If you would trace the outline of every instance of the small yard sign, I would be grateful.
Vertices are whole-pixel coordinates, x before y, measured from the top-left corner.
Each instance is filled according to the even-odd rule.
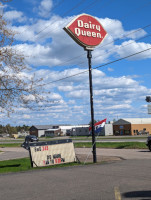
[[[59,140],[44,142],[32,143],[28,144],[30,145],[30,147],[29,151],[31,160],[32,167],[39,167],[53,165],[67,163],[75,162],[76,160],[76,158],[73,143],[71,139],[65,139],[61,140]]]

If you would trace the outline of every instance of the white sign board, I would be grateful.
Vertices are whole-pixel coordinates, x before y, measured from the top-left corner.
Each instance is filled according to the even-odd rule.
[[[75,162],[76,160],[76,158],[73,143],[71,139],[63,139],[65,140],[60,140],[44,142],[32,143],[30,143],[30,147],[31,161],[33,165],[33,167],[38,167],[54,165],[59,164]]]

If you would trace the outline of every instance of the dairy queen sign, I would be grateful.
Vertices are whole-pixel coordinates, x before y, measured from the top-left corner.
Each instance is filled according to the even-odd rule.
[[[86,49],[88,49],[92,50],[103,41],[107,33],[103,27],[98,20],[91,16],[86,14],[81,14],[71,21],[64,29],[77,43]]]
[[[93,100],[93,96],[92,79],[92,75],[91,60],[92,56],[91,51],[103,41],[107,34],[107,33],[99,21],[95,18],[94,17],[87,14],[81,14],[71,21],[64,29],[69,35],[76,42],[81,46],[87,51],[87,55],[89,67],[89,76],[90,96],[91,113],[92,133],[92,138],[93,158],[93,162],[95,163],[97,162],[96,155],[96,147],[94,125],[94,117]]]

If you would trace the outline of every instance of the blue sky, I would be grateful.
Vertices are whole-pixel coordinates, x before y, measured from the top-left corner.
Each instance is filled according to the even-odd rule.
[[[145,0],[79,0],[75,1],[67,0],[19,0],[14,0],[6,4],[4,11],[4,17],[9,22],[8,26],[17,33],[15,36],[16,41],[13,45],[14,48],[20,51],[24,54],[27,66],[31,68],[30,74],[35,73],[37,78],[43,77],[46,91],[50,91],[50,99],[56,102],[50,108],[46,107],[43,111],[33,111],[20,107],[8,118],[3,114],[1,114],[1,123],[4,124],[20,125],[25,124],[29,125],[36,124],[85,124],[90,122],[90,115],[89,84],[88,72],[61,81],[55,82],[57,80],[84,71],[88,68],[86,53],[83,48],[79,46],[67,35],[63,29],[74,17],[82,13],[87,13],[97,18],[104,27],[108,34],[103,43],[96,48],[92,53],[92,64],[94,68],[135,53],[151,48],[151,11],[151,0]],[[150,67],[151,59],[151,50],[132,57],[93,70],[94,115],[96,120],[101,120],[105,118],[109,121],[120,118],[145,117],[150,117],[147,112],[147,104],[145,100],[146,95],[151,95],[151,85],[150,87],[151,73]]]

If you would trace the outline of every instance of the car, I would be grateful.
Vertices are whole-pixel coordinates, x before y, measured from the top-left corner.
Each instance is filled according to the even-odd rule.
[[[148,135],[150,133],[145,131],[145,130],[139,130],[141,131],[137,132],[137,135]]]
[[[39,140],[37,136],[33,135],[27,135],[25,138],[25,142],[38,142]]]
[[[146,144],[149,150],[151,151],[151,136],[148,136],[147,139]]]
[[[24,141],[22,145],[21,143],[21,147],[26,148],[24,149],[29,150],[29,142],[38,142],[39,140],[37,136],[33,135],[28,135],[25,137],[25,141]]]

